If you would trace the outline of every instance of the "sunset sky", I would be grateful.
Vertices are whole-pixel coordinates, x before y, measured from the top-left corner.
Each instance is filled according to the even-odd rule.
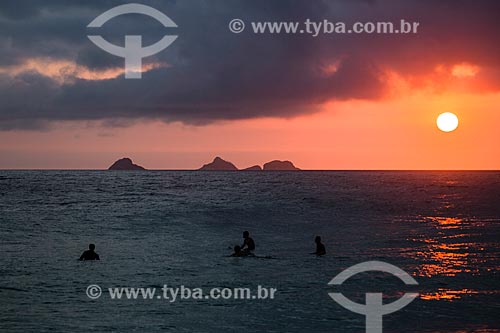
[[[153,19],[142,15],[127,15],[108,22],[98,33],[115,44],[121,44],[125,34],[143,35],[144,44],[153,44],[166,33],[180,36],[171,46],[156,55],[143,59],[142,80],[128,80],[123,77],[123,59],[104,52],[86,38],[91,29],[86,25],[104,11],[124,1],[5,1],[0,4],[0,169],[103,169],[125,155],[149,169],[193,169],[220,155],[242,168],[276,159],[292,160],[301,169],[500,169],[500,45],[498,41],[500,2],[488,1],[139,1],[166,13],[179,27],[166,29]],[[420,23],[418,33],[409,35],[330,35],[254,34],[248,29],[239,34],[230,33],[227,24],[235,17],[246,21],[303,21],[307,19],[351,22],[415,20]],[[436,127],[436,117],[443,112],[452,112],[460,118],[457,130],[446,134]]]

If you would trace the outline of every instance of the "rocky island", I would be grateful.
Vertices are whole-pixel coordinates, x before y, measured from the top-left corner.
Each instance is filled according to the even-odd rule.
[[[219,157],[215,157],[215,159],[210,163],[204,165],[198,170],[209,171],[237,171],[238,169],[233,163],[226,161]]]
[[[300,169],[294,166],[292,162],[288,161],[283,161],[275,160],[264,164],[263,170],[266,171],[295,171],[300,170]]]
[[[144,167],[134,164],[130,158],[122,158],[113,163],[108,169],[109,170],[146,170]]]

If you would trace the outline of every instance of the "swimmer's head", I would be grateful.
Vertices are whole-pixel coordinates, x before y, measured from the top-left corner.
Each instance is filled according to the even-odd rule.
[[[250,237],[249,236],[249,232],[248,231],[244,231],[243,233],[243,237],[246,238]]]
[[[94,249],[95,251],[95,245],[93,244],[89,244],[89,249],[93,251]]]
[[[320,236],[316,236],[315,238],[315,242],[317,243],[321,242],[321,237]]]

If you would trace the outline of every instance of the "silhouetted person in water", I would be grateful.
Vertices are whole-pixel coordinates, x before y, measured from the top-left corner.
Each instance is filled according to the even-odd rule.
[[[315,238],[316,248],[316,252],[310,254],[314,254],[318,256],[321,256],[326,254],[326,250],[324,244],[321,243],[321,238],[320,236],[316,236]]]
[[[249,232],[248,231],[244,231],[243,234],[244,242],[242,246],[241,247],[242,252],[248,254],[255,250],[255,243],[253,239],[249,236]]]
[[[229,256],[233,257],[237,257],[246,256],[246,253],[245,253],[241,251],[241,247],[237,245],[235,246],[234,247],[234,253]]]
[[[93,260],[100,260],[99,255],[94,251],[95,249],[95,245],[93,244],[89,244],[89,250],[84,251],[83,253],[79,259],[80,261]]]

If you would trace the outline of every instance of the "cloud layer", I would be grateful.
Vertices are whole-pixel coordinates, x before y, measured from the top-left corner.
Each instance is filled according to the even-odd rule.
[[[0,9],[0,129],[37,129],[57,120],[128,120],[157,119],[197,124],[203,124],[215,121],[269,116],[286,117],[315,112],[321,104],[331,100],[362,99],[376,99],[384,97],[390,84],[389,73],[393,73],[416,85],[428,84],[428,77],[449,82],[439,72],[440,67],[458,80],[474,80],[472,84],[482,92],[500,90],[500,46],[498,42],[500,2],[495,1],[302,1],[140,1],[165,13],[176,22],[179,28],[167,30],[152,19],[141,15],[128,15],[109,21],[98,33],[115,44],[123,43],[124,34],[141,34],[145,44],[153,44],[166,33],[179,35],[178,39],[164,51],[143,60],[148,69],[141,80],[125,80],[122,73],[123,59],[104,52],[89,41],[86,36],[93,31],[85,27],[94,17],[123,1],[1,1]],[[419,33],[415,35],[322,35],[318,36],[277,34],[256,35],[249,31],[249,21],[304,21],[308,18],[314,20],[353,23],[357,21],[420,21]],[[228,22],[234,18],[240,18],[247,22],[247,30],[240,34],[233,34],[228,29]],[[462,66],[459,73],[469,73],[468,65],[475,70],[474,75],[455,75],[457,66]]]

